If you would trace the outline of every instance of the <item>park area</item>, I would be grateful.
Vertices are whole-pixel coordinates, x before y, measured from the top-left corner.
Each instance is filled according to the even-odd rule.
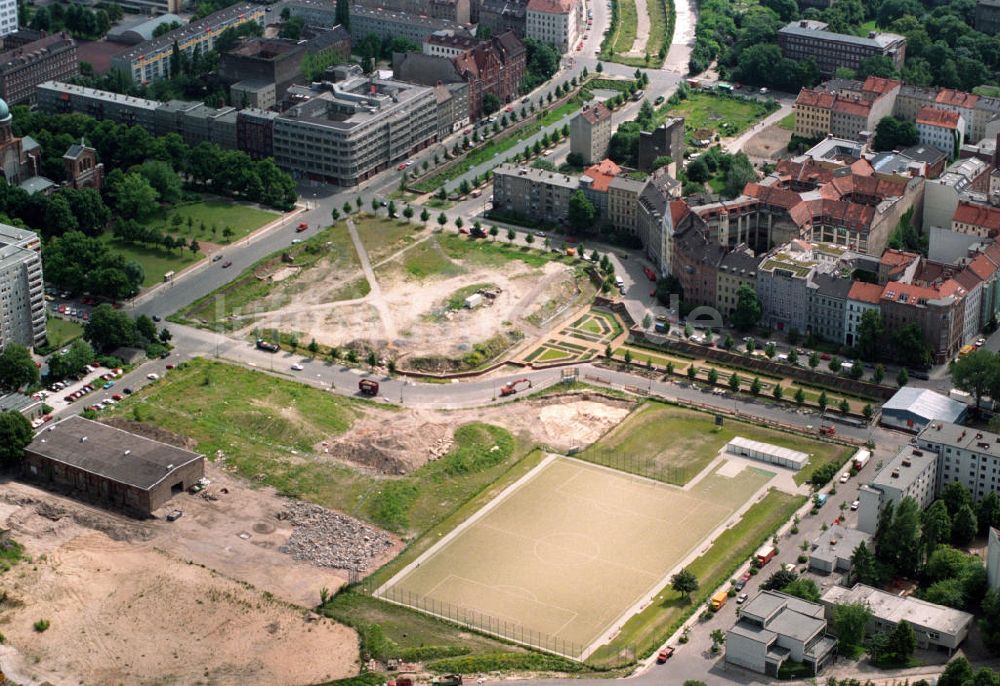
[[[842,464],[850,455],[850,448],[839,444],[823,442],[748,423],[727,418],[721,427],[717,426],[712,415],[663,403],[648,402],[595,444],[577,456],[582,459],[636,473],[671,484],[684,485],[701,472],[732,438],[738,436],[809,453],[810,459],[806,466],[794,476],[796,483],[803,484],[817,468],[831,462]]]
[[[603,354],[606,346],[610,345],[625,330],[614,314],[593,307],[570,324],[556,331],[536,348],[532,350],[524,357],[524,361],[539,364],[552,363],[581,362],[593,359]]]
[[[669,106],[669,116],[685,118],[685,129],[690,139],[694,132],[710,132],[724,138],[737,136],[758,121],[776,109],[776,104],[750,98],[729,95],[692,91],[677,104]]]
[[[222,288],[182,311],[182,318],[196,324],[213,326],[222,320],[234,337],[242,339],[276,331],[286,344],[294,336],[302,347],[314,339],[321,355],[333,348],[357,350],[364,356],[369,349],[394,360],[399,367],[439,373],[461,371],[488,364],[528,335],[535,335],[572,307],[583,306],[595,291],[578,260],[565,255],[485,239],[473,240],[456,233],[428,231],[422,224],[368,215],[352,216],[360,243],[372,266],[378,289],[374,293],[344,220],[290,249],[267,257]]]
[[[172,271],[176,272],[203,258],[205,254],[219,249],[246,236],[280,217],[277,212],[226,200],[205,200],[161,209],[157,216],[145,223],[148,228],[182,239],[189,244],[193,239],[197,244],[198,251],[193,252],[187,247],[180,247],[170,250],[140,242],[126,241],[107,233],[102,236],[116,252],[141,265],[145,275],[142,287],[149,287],[161,282],[165,274]]]
[[[422,558],[389,581],[378,592],[379,596],[513,640],[577,659],[586,656],[590,647],[648,594],[661,585],[673,570],[774,476],[765,470],[726,463],[686,490],[569,458],[553,456],[476,514]]]

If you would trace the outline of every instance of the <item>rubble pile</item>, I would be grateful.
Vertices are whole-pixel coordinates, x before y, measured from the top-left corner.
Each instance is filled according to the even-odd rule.
[[[287,509],[277,514],[277,518],[292,523],[292,533],[287,543],[279,548],[283,552],[289,554],[296,560],[306,561],[317,566],[365,571],[388,549],[393,546],[393,540],[383,532],[346,515],[310,503],[290,502]]]

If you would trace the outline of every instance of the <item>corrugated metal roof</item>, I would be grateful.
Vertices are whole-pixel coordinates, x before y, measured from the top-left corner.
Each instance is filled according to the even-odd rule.
[[[893,410],[912,413],[929,421],[934,420],[941,420],[949,422],[957,422],[967,408],[965,404],[951,399],[943,395],[927,389],[906,386],[902,388],[882,406],[883,413]]]

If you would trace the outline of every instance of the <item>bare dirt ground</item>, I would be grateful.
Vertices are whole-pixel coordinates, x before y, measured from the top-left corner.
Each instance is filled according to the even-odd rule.
[[[391,412],[370,408],[363,418],[355,422],[351,431],[337,439],[323,442],[316,446],[317,453],[338,460],[390,474],[405,474],[447,453],[451,447],[454,428],[467,422],[484,421],[503,427],[525,440],[559,450],[587,446],[623,420],[633,407],[633,403],[589,395],[547,396],[537,400],[508,404],[495,413],[485,410],[438,411],[407,409]]]
[[[772,125],[765,128],[748,140],[743,146],[743,150],[750,158],[776,160],[785,159],[790,156],[787,150],[787,146],[791,138],[792,132],[776,125]]]
[[[27,683],[44,680],[56,684],[225,684],[270,683],[308,684],[357,674],[357,638],[352,630],[292,605],[264,584],[250,583],[243,576],[213,571],[201,560],[179,554],[202,546],[219,548],[202,559],[219,561],[225,550],[254,545],[236,536],[215,541],[195,540],[178,547],[181,528],[196,529],[199,510],[192,495],[174,500],[188,509],[179,522],[150,521],[138,522],[20,484],[7,483],[0,487],[0,524],[24,545],[32,560],[21,562],[0,579],[8,598],[0,607],[6,644],[0,658],[5,673],[22,676]],[[252,566],[275,582],[288,573],[304,583],[307,571],[321,577],[324,570],[295,562],[286,555],[284,565],[270,557],[267,547],[242,551],[257,558]],[[50,629],[38,633],[32,626],[38,619],[49,619]],[[287,592],[297,584],[293,582],[273,585]],[[252,526],[252,521],[237,521],[235,525]],[[312,595],[308,605],[316,604],[319,595]],[[216,503],[202,500],[209,509]]]
[[[321,344],[343,346],[363,341],[377,346],[390,345],[401,355],[424,355],[459,356],[504,330],[523,328],[532,329],[559,311],[561,306],[580,293],[571,267],[553,261],[538,269],[514,260],[497,267],[487,268],[440,256],[441,261],[427,277],[418,279],[405,270],[406,253],[375,268],[381,292],[399,337],[393,341],[384,340],[384,328],[377,311],[370,301],[350,300],[334,301],[333,296],[358,274],[338,275],[335,279],[321,266],[308,270],[296,279],[294,297],[280,289],[257,306],[253,326],[298,332],[302,340],[316,339]],[[494,300],[484,299],[483,307],[472,309],[447,309],[448,300],[459,291],[474,284],[490,284],[499,288],[501,294]],[[244,337],[251,331],[249,326],[234,335]]]

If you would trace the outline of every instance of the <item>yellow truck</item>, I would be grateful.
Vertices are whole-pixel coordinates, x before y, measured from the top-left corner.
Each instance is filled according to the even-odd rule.
[[[728,599],[728,595],[727,591],[720,591],[713,595],[710,602],[712,611],[717,611],[725,605]]]

